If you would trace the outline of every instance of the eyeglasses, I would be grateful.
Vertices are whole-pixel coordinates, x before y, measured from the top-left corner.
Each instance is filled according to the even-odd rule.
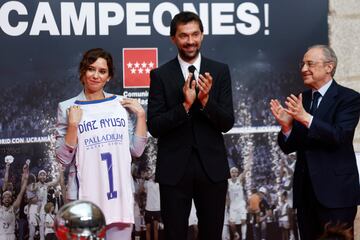
[[[302,69],[305,65],[309,68],[312,68],[319,63],[330,63],[333,61],[303,61],[299,63],[299,68]]]

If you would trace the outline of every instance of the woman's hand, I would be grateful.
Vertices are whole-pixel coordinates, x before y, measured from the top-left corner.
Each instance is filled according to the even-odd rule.
[[[75,126],[77,127],[81,120],[82,116],[82,108],[81,110],[80,106],[72,106],[67,109],[68,121],[68,125],[71,126]]]
[[[141,117],[145,117],[145,111],[143,107],[141,105],[137,99],[125,98],[120,101],[120,102],[123,107],[127,108],[130,112],[134,113],[137,117],[137,118]]]
[[[80,122],[82,118],[82,108],[81,110],[80,106],[72,106],[67,109],[68,123],[67,131],[65,137],[65,143],[69,146],[73,148],[76,146],[77,142],[77,129]]]
[[[142,137],[146,137],[147,136],[146,117],[145,111],[137,99],[125,98],[120,101],[120,102],[122,106],[126,108],[131,112],[135,114],[137,119],[136,122],[135,131],[135,135]]]

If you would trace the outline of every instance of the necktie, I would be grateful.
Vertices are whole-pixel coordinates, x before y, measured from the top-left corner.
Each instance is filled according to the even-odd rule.
[[[188,70],[191,74],[192,72],[192,78],[190,82],[190,86],[191,88],[192,81],[196,81],[195,76],[195,71],[196,69],[194,65],[190,65],[188,68]]]
[[[196,72],[196,67],[194,65],[190,65],[188,68],[189,72],[192,73],[192,78],[190,82],[190,88],[192,83],[194,80],[196,83],[195,70]],[[196,94],[198,94],[199,90],[197,86],[195,85]]]
[[[192,78],[190,82],[190,86],[188,87],[191,87],[192,82],[195,81],[196,83],[195,70],[196,72],[196,67],[194,65],[190,65],[188,68],[188,70],[191,74],[192,72]],[[200,107],[200,101],[199,103],[197,96],[191,108],[192,109],[199,109]],[[195,83],[195,87],[196,95],[198,95],[199,90],[197,86],[196,85]]]
[[[310,113],[311,115],[315,115],[314,114],[317,108],[319,99],[321,95],[320,93],[316,91],[316,92],[313,93],[312,102],[310,110],[309,114]]]

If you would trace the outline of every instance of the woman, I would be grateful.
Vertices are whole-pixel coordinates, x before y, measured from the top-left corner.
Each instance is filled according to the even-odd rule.
[[[131,169],[131,156],[139,157],[145,148],[147,132],[146,127],[145,111],[136,99],[126,99],[120,96],[106,93],[103,89],[106,84],[114,75],[112,56],[101,48],[88,50],[84,55],[79,67],[81,80],[84,90],[77,96],[60,103],[58,107],[57,137],[56,148],[57,159],[64,165],[75,164],[77,171],[78,185],[78,198],[82,200],[88,200],[99,206],[105,215],[107,227],[106,239],[130,239],[132,227],[134,221],[133,210],[133,201]],[[135,128],[129,118],[129,113],[136,117]]]

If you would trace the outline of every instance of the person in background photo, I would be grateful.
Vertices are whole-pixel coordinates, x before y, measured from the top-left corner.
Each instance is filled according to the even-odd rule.
[[[37,193],[37,184],[36,177],[34,174],[30,174],[28,180],[28,184],[26,190],[27,204],[24,208],[24,212],[26,212],[28,224],[29,234],[29,240],[33,240],[35,237],[36,233],[36,229],[39,225],[40,221],[39,214],[38,200]]]
[[[146,240],[159,240],[159,224],[161,221],[160,202],[159,183],[155,182],[155,178],[154,174],[148,171],[145,180],[142,184],[141,189],[146,193],[146,197],[145,214],[144,218],[146,226]],[[152,238],[151,233],[154,233]]]
[[[2,193],[6,191],[11,191],[11,192],[13,191],[13,187],[11,182],[9,182],[9,171],[11,163],[6,163],[5,165],[5,169],[4,178],[1,190],[2,190],[1,193]]]
[[[162,219],[164,224],[165,238],[171,240],[183,240],[187,238],[189,216],[193,199],[196,208],[198,220],[198,240],[220,240],[222,234],[229,167],[222,133],[229,131],[233,126],[234,120],[230,71],[226,64],[210,60],[199,53],[204,36],[202,22],[197,14],[190,12],[179,12],[172,20],[170,26],[170,34],[171,40],[178,50],[178,56],[156,69],[150,71],[150,86],[148,102],[148,128],[151,135],[158,139],[157,145],[156,180],[160,185],[161,211]]]
[[[75,97],[59,103],[58,110],[56,144],[56,156],[59,162],[64,165],[75,164],[77,172],[76,176],[78,181],[78,199],[92,202],[100,207],[105,216],[106,222],[106,239],[113,240],[123,239],[127,240],[131,239],[132,227],[134,220],[134,202],[131,171],[131,156],[138,157],[143,153],[147,139],[146,118],[144,109],[136,99],[129,99],[122,96],[111,94],[104,91],[104,87],[114,75],[113,58],[108,52],[100,48],[94,48],[85,52],[79,66],[80,80],[84,89]]]
[[[8,190],[2,193],[1,199],[0,212],[0,240],[16,240],[15,233],[15,228],[16,214],[19,208],[25,192],[29,175],[29,165],[25,164],[23,167],[23,171],[21,181],[21,187],[20,191],[16,197],[15,201],[13,201],[13,193]]]
[[[290,224],[291,208],[289,203],[288,202],[288,193],[289,192],[286,191],[282,192],[280,197],[280,201],[277,208],[275,210],[277,214],[278,222],[281,233],[281,240],[289,240],[290,236]]]
[[[225,207],[224,216],[224,220],[222,232],[222,236],[221,240],[228,240],[232,239],[230,237],[229,217],[229,197],[227,194],[226,198]]]
[[[48,201],[44,207],[44,209],[46,214],[45,217],[45,240],[57,240],[54,229],[55,210],[55,207],[53,203]]]
[[[142,196],[146,194],[147,193],[144,193],[142,189],[141,189],[144,183],[145,179],[139,174],[138,175],[138,170],[134,163],[133,165],[132,163],[132,170],[133,182],[134,190],[133,188],[134,202],[134,221],[133,232],[134,240],[140,240],[143,226],[142,227],[143,217],[142,208],[139,206],[142,206]]]
[[[272,210],[270,205],[268,201],[268,190],[263,185],[261,188],[260,186],[258,193],[260,197],[259,209],[260,209],[259,215],[257,216],[258,232],[260,238],[259,239],[263,240],[267,239],[268,235],[268,224],[267,222],[268,218],[272,216]]]
[[[324,232],[323,233],[318,240],[353,240],[353,230],[350,228],[346,228],[346,224],[339,224],[339,223],[334,225],[334,224],[327,223],[324,228]]]
[[[246,218],[247,219],[246,201],[243,187],[245,179],[245,175],[246,171],[244,169],[243,173],[239,174],[239,169],[236,167],[231,167],[230,172],[231,177],[228,181],[229,208],[229,221],[230,229],[233,235],[233,240],[246,240],[247,228]],[[241,237],[237,230],[237,225],[241,224]]]
[[[293,94],[287,97],[284,106],[276,99],[270,100],[270,109],[276,120],[281,125],[281,130],[278,135],[278,143],[283,152],[288,154],[296,151],[297,159],[294,172],[293,187],[293,204],[297,211],[297,217],[301,239],[317,239],[323,231],[326,224],[344,224],[349,228],[353,228],[357,207],[360,203],[359,177],[353,145],[354,133],[359,120],[360,110],[360,93],[340,85],[334,79],[337,63],[337,58],[333,49],[326,45],[315,45],[308,48],[300,64],[300,69],[304,84],[309,89],[297,95]]]
[[[54,187],[58,185],[60,181],[60,174],[58,174],[56,178],[52,181],[46,182],[48,176],[47,172],[43,169],[38,172],[38,180],[35,185],[36,194],[37,198],[38,213],[40,218],[39,227],[40,240],[45,240],[45,215],[46,215],[44,207],[48,201],[48,189],[52,187]]]

